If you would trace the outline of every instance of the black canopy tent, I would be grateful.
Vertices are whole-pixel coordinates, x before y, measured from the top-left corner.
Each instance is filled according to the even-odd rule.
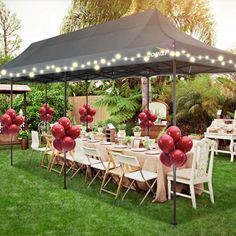
[[[173,124],[176,124],[176,74],[184,74],[193,75],[199,73],[227,73],[236,71],[236,55],[231,54],[207,45],[195,39],[180,31],[165,17],[158,10],[147,10],[147,11],[102,24],[44,40],[31,44],[23,53],[10,62],[0,67],[1,73],[0,82],[35,82],[40,83],[65,82],[65,99],[66,97],[66,81],[112,79],[123,77],[132,76],[173,75],[173,111],[174,115]],[[64,187],[66,187],[66,168],[64,174]],[[66,115],[66,102],[65,104],[64,115]]]

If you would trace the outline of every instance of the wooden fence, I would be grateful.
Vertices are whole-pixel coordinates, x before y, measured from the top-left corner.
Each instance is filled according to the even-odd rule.
[[[69,101],[72,106],[72,115],[76,116],[75,117],[76,122],[79,124],[80,122],[80,116],[78,112],[79,108],[84,104],[86,103],[86,96],[72,96],[74,97],[69,97]],[[102,120],[103,121],[107,120],[109,117],[109,113],[107,112],[105,107],[101,107],[103,108],[96,108],[96,113],[94,117],[93,124],[97,124],[97,122]],[[92,106],[93,108],[93,103],[100,98],[102,97],[100,96],[89,96],[88,99],[88,104]]]

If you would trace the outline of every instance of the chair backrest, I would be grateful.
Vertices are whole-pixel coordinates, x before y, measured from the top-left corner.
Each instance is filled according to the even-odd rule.
[[[84,153],[85,155],[90,157],[95,158],[97,157],[100,158],[100,156],[96,148],[91,148],[84,146],[83,145]]]
[[[73,156],[76,162],[77,158],[78,160],[82,160],[82,159],[86,158],[85,152],[83,147],[83,143],[82,139],[78,138],[74,141],[76,142],[75,151],[73,155]]]
[[[207,176],[207,174],[209,178],[211,178],[213,169],[214,153],[214,148],[216,144],[216,142],[212,140],[205,138],[200,141],[201,142],[196,143],[195,148],[195,153],[193,158],[192,173],[192,178],[203,178]]]
[[[163,119],[167,119],[168,111],[168,105],[166,103],[159,101],[155,102],[150,102],[149,104],[149,108],[152,112],[153,113],[158,115],[158,117],[161,117]]]
[[[113,155],[118,162],[124,165],[125,164],[133,166],[140,167],[140,163],[139,162],[135,156],[129,156],[118,153],[113,153]]]
[[[37,131],[33,131],[32,129],[31,134],[32,140],[31,147],[34,148],[32,147],[37,148],[39,147],[39,136]]]

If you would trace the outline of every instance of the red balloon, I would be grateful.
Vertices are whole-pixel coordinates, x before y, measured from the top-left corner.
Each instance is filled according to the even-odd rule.
[[[18,117],[17,115],[13,121],[13,123],[17,125],[18,126],[22,125],[25,120],[24,116],[18,115]]]
[[[147,121],[147,114],[145,112],[141,112],[138,117],[142,122],[143,122]]]
[[[172,126],[168,128],[166,133],[171,136],[174,140],[176,143],[181,137],[181,133],[180,129],[176,126]]]
[[[4,126],[8,126],[12,123],[12,119],[11,119],[10,115],[6,114],[3,114],[1,117],[1,122],[3,125]]]
[[[63,150],[62,145],[62,143],[60,139],[55,139],[54,138],[53,143],[54,148],[58,150],[58,151],[62,151]]]
[[[92,123],[93,121],[93,117],[89,115],[87,117],[87,121],[88,123]]]
[[[72,137],[67,136],[63,138],[62,143],[62,148],[67,151],[69,151],[73,150],[74,146],[75,148],[75,143],[74,139],[70,138]]]
[[[66,129],[69,129],[70,127],[70,121],[67,117],[63,117],[59,119],[58,122],[60,124]]]
[[[152,113],[149,115],[149,117],[150,121],[155,122],[157,118],[157,115]]]
[[[45,106],[45,110],[47,108],[48,109],[49,108],[49,104],[48,103],[44,103],[43,106],[44,108]]]
[[[81,123],[85,123],[86,121],[86,117],[84,116],[80,116],[80,119]]]
[[[148,109],[144,109],[143,111],[147,116],[151,113],[150,112]]]
[[[146,122],[141,121],[140,124],[139,124],[142,129],[145,129],[146,127]]]
[[[5,126],[3,126],[1,130],[2,134],[10,135],[9,134],[9,127]]]
[[[161,150],[166,153],[171,153],[169,152],[173,151],[175,146],[174,141],[172,137],[166,134],[165,134],[163,135],[162,135],[158,141],[158,144]]]
[[[170,156],[167,154],[163,152],[162,152],[160,156],[160,159],[163,164],[168,167],[172,167],[171,166]]]
[[[153,122],[149,120],[146,124],[147,125],[145,126],[150,128],[154,126],[154,123]]]
[[[88,104],[89,105],[84,104],[83,106],[84,108],[89,110],[90,109],[90,105]]]
[[[50,114],[52,116],[54,113],[54,109],[50,107],[47,109],[48,114]]]
[[[46,114],[46,108],[43,106],[39,108],[39,113],[42,115]]]
[[[96,114],[96,109],[92,108],[91,107],[89,113],[92,117],[93,116]]]
[[[82,107],[79,109],[79,113],[81,116],[86,115],[86,108]]]
[[[170,153],[170,159],[171,163],[177,167],[180,167],[186,162],[187,158],[186,154],[181,150],[177,149],[175,150],[174,151]]]
[[[19,127],[15,124],[13,124],[9,126],[9,134],[15,135],[18,134],[19,130]]]
[[[68,129],[67,134],[67,135],[74,139],[78,138],[80,134],[80,128],[77,126],[72,126]]]
[[[6,111],[6,115],[7,114],[12,118],[10,119],[14,119],[16,117],[16,113],[15,110],[11,109],[9,109]]]
[[[56,124],[52,126],[51,131],[52,135],[57,139],[62,139],[65,135],[65,130],[63,126],[59,124]]]
[[[183,136],[178,142],[176,146],[176,147],[186,153],[187,152],[191,150],[193,145],[192,139],[188,136]]]

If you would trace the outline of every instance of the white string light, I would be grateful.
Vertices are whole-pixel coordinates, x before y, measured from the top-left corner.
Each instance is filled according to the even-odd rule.
[[[209,54],[204,56],[200,55],[196,56],[192,55],[189,53],[184,49],[177,51],[161,48],[158,52],[154,52],[148,51],[142,55],[141,53],[138,53],[134,56],[126,57],[128,56],[122,56],[120,53],[116,53],[113,58],[108,59],[106,58],[101,58],[99,61],[95,60],[93,61],[94,67],[95,70],[99,70],[102,66],[111,66],[111,64],[116,62],[116,61],[121,59],[125,61],[129,61],[129,60],[133,62],[137,59],[141,59],[145,62],[149,62],[151,58],[156,58],[160,56],[180,57],[180,56],[188,58],[188,59],[190,63],[194,63],[198,60],[203,60],[201,59],[209,60],[212,64],[217,63],[221,66],[224,66],[228,64],[234,66],[236,69],[236,62],[231,59],[227,60],[224,61],[224,59],[223,55],[219,55],[215,58],[210,58]],[[49,70],[53,69],[56,73],[60,73],[62,71],[67,71],[69,68],[72,72],[75,68],[79,68],[79,66],[78,62],[74,61],[69,67],[65,65],[63,66],[48,65],[43,69]],[[21,69],[21,71],[14,74],[18,77],[19,77],[23,74],[32,78],[35,77],[35,72],[37,71],[37,67],[33,67],[31,71],[27,71],[26,69]],[[11,72],[7,73],[7,70],[3,69],[2,69],[0,75],[1,73],[1,77],[12,77],[15,75]],[[80,65],[80,68],[84,69],[87,66],[91,66],[92,64],[89,60],[85,63]],[[38,73],[43,74],[44,74],[44,70],[39,68]]]

